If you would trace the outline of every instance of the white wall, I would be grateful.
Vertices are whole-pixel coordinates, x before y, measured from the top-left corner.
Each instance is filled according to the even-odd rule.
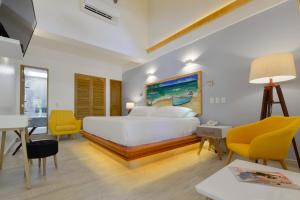
[[[83,57],[79,55],[72,54],[69,52],[54,49],[47,47],[45,43],[41,46],[33,40],[22,62],[24,65],[47,68],[49,69],[49,110],[56,109],[69,109],[74,110],[74,74],[77,73],[107,78],[106,81],[106,114],[109,115],[110,107],[109,83],[109,79],[122,80],[122,68],[117,66],[116,63],[106,62],[101,59],[97,59],[92,57]]]
[[[17,71],[15,67],[15,63],[13,63],[5,58],[0,58],[0,115],[2,115],[15,114],[16,112],[16,79],[18,75]],[[6,142],[5,151],[6,152],[14,141],[15,137],[17,136],[13,133],[9,132],[7,136]],[[0,141],[1,143],[1,139],[0,137]]]
[[[148,32],[147,19],[148,13],[147,4],[147,0],[123,0],[119,1],[118,6],[121,16],[119,22],[115,25],[105,22],[105,21],[85,13],[80,10],[80,0],[67,0],[63,1],[59,0],[34,0],[34,4],[38,23],[37,28],[43,31],[56,34],[65,37],[70,38],[87,43],[91,45],[117,52],[136,58],[144,58],[146,55],[146,49],[148,38]]]
[[[150,0],[149,3],[150,7],[149,16],[150,21],[149,28],[149,41],[150,45],[155,43],[163,39],[173,33],[178,31],[192,22],[207,14],[209,10],[213,10],[221,4],[228,1],[224,1],[190,0]],[[193,43],[198,40],[206,37],[248,18],[282,3],[286,2],[287,0],[253,0],[238,9],[199,28],[185,35],[149,54],[148,60],[153,60],[163,55],[175,50]],[[296,0],[289,0],[294,2]]]
[[[213,11],[226,3],[233,1],[231,0],[216,1],[198,0],[162,0],[149,0],[149,41],[150,45],[158,42],[162,39],[174,33]]]

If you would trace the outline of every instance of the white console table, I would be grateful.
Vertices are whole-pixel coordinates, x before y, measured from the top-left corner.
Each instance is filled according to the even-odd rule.
[[[2,170],[3,163],[4,159],[4,153],[6,137],[7,131],[13,131],[17,130],[20,132],[21,136],[21,140],[23,153],[25,176],[26,187],[29,189],[31,188],[31,179],[29,171],[29,162],[27,154],[27,138],[28,140],[27,133],[28,120],[27,116],[21,115],[0,115],[0,132],[2,132],[2,136],[0,152],[0,170]]]

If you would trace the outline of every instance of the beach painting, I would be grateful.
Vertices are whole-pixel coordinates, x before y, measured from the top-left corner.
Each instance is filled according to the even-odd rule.
[[[169,105],[190,107],[194,110],[196,109],[192,108],[197,106],[196,111],[201,114],[201,74],[202,73],[198,72],[184,76],[172,78],[165,81],[160,82],[151,84],[152,85],[147,85],[146,92],[147,93],[146,100],[148,106],[164,106]]]

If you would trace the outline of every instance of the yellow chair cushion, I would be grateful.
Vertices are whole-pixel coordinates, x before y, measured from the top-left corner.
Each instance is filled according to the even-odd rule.
[[[228,148],[234,152],[240,155],[241,156],[248,158],[249,158],[249,152],[250,144],[234,143],[230,143],[229,145],[228,143]]]
[[[61,126],[57,125],[56,127],[56,131],[71,131],[76,130],[76,126],[74,125],[59,125]]]

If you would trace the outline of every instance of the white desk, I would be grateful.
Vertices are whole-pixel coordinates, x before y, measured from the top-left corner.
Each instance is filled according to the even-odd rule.
[[[279,172],[285,175],[292,181],[296,184],[300,185],[300,174],[298,173],[258,164],[239,160],[236,160],[230,164],[217,172],[213,175],[209,177],[197,185],[195,187],[198,193],[204,195],[210,199],[217,200],[296,200],[300,199],[300,190],[296,190],[269,186],[251,183],[239,182],[236,178],[231,172],[228,166],[240,167],[258,170],[275,172]]]
[[[29,170],[29,163],[27,153],[27,145],[26,145],[28,137],[27,136],[27,132],[28,120],[27,116],[21,115],[0,115],[0,132],[2,132],[2,136],[0,152],[0,170],[2,170],[3,163],[4,157],[4,152],[6,136],[7,131],[12,131],[17,130],[19,131],[21,135],[21,139],[23,154],[25,172],[26,186],[28,189],[31,188],[31,182]]]

